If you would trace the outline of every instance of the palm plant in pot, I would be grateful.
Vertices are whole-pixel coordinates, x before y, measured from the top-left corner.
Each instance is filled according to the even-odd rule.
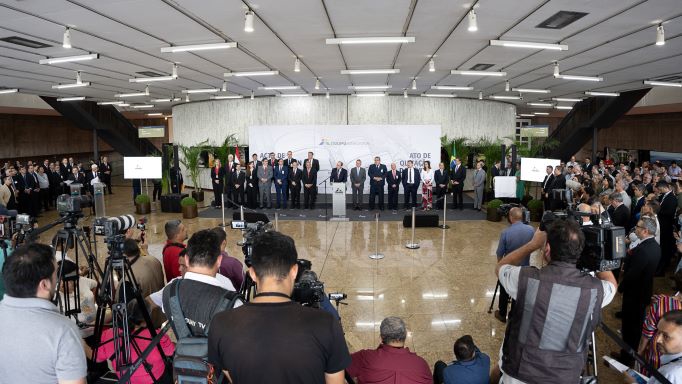
[[[197,201],[204,201],[204,193],[199,183],[201,155],[203,151],[207,150],[208,146],[208,141],[204,141],[193,146],[180,145],[179,147],[182,153],[182,157],[179,162],[185,167],[188,173],[194,189],[191,196]]]
[[[151,213],[151,208],[150,197],[146,194],[140,194],[135,197],[135,204],[136,214],[147,214]]]
[[[198,217],[198,211],[197,202],[194,198],[190,197],[186,197],[181,200],[180,204],[182,208],[183,219],[190,219]]]

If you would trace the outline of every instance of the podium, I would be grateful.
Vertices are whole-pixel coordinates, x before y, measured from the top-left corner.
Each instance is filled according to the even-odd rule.
[[[346,216],[346,183],[338,182],[331,182],[332,194],[332,217],[329,221],[350,221]]]

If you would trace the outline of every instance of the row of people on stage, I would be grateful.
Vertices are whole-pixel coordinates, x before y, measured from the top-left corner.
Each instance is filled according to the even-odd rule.
[[[228,209],[241,205],[251,208],[269,209],[274,207],[271,194],[272,185],[275,190],[274,208],[301,208],[300,195],[303,191],[305,209],[314,209],[318,191],[319,160],[314,158],[313,152],[308,152],[308,157],[301,163],[293,157],[290,150],[286,158],[276,159],[274,152],[260,161],[255,153],[245,169],[230,154],[226,167],[217,159],[211,169],[210,176],[214,194],[215,207],[220,208],[224,202]],[[388,210],[398,210],[398,196],[401,186],[404,193],[404,209],[418,208],[417,193],[421,186],[421,209],[443,208],[443,198],[452,186],[454,208],[463,209],[463,186],[466,175],[466,169],[459,158],[453,160],[450,171],[446,169],[444,163],[440,163],[437,170],[432,170],[430,161],[425,161],[421,169],[415,168],[412,160],[407,161],[407,168],[397,169],[396,163],[390,163],[390,170],[377,155],[372,164],[365,168],[359,158],[353,167],[346,169],[340,160],[331,171],[330,182],[350,183],[353,209],[362,210],[365,183],[369,178],[369,210],[384,209],[384,194],[388,193]],[[485,181],[485,172],[481,174]]]
[[[99,163],[91,162],[89,169],[84,168],[82,163],[75,163],[73,158],[63,158],[62,163],[46,160],[42,163],[28,161],[25,165],[18,161],[13,164],[6,161],[0,170],[0,205],[9,210],[16,210],[20,213],[38,216],[42,211],[46,211],[55,206],[55,202],[58,196],[65,193],[70,195],[70,184],[81,184],[81,194],[92,193],[93,184],[99,182],[104,183],[106,188],[111,194],[111,165],[105,155]]]

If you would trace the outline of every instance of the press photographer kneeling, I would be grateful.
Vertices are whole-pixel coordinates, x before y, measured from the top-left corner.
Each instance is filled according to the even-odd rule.
[[[601,308],[609,304],[614,297],[617,289],[617,283],[611,271],[596,272],[596,277],[575,267],[585,245],[585,235],[575,220],[554,220],[545,230],[538,229],[530,242],[507,255],[498,262],[495,272],[506,291],[516,302],[508,322],[499,362],[503,383],[566,383],[574,384],[578,381],[586,361],[589,337],[600,322]],[[532,266],[524,267],[518,266],[526,256],[538,249],[542,249],[542,256],[547,265],[541,269]]]

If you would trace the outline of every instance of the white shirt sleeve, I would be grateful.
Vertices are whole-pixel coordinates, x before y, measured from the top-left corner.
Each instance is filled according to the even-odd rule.
[[[512,299],[516,300],[517,293],[519,280],[520,271],[521,267],[507,264],[500,267],[499,272],[498,278],[501,284]]]
[[[610,282],[603,280],[601,281],[603,288],[604,294],[602,302],[602,308],[607,306],[607,305],[611,303],[615,296],[617,291],[617,288]]]

